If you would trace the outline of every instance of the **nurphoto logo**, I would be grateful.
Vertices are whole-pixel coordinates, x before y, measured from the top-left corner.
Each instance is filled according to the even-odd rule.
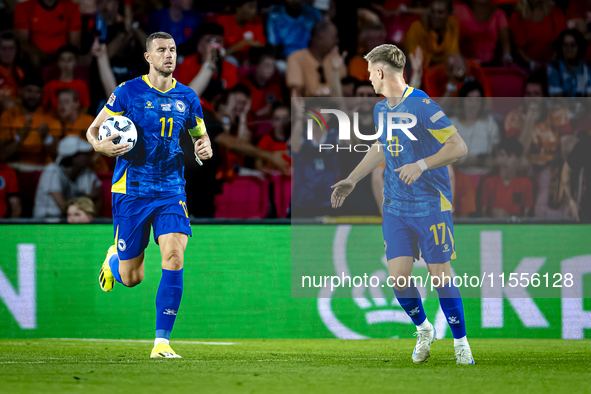
[[[408,130],[417,125],[417,119],[415,115],[409,113],[397,112],[378,113],[378,125],[375,129],[375,133],[371,134],[362,134],[359,129],[359,112],[353,112],[353,131],[357,140],[368,141],[376,141],[384,133],[384,118],[386,118],[386,133],[388,141],[392,141],[393,130],[401,130],[410,140],[415,141],[419,140]],[[351,122],[348,114],[341,110],[335,109],[320,109],[320,112],[308,107],[303,107],[305,116],[306,114],[312,118],[307,120],[307,140],[313,140],[313,126],[315,121],[322,131],[328,130],[328,126],[323,114],[332,114],[336,116],[338,121],[339,141],[349,141],[352,139],[351,132]],[[319,151],[333,150],[353,150],[357,152],[366,152],[370,150],[372,144],[355,144],[345,147],[340,147],[333,144],[319,144]],[[398,153],[402,152],[404,148],[395,137],[396,143],[389,144],[385,147],[388,151]]]

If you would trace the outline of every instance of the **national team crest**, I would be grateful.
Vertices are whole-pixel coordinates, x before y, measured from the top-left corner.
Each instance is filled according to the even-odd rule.
[[[117,245],[119,250],[121,251],[125,251],[126,247],[126,244],[124,240],[123,239],[119,239]]]
[[[180,112],[184,112],[186,108],[185,104],[182,101],[178,100],[175,103],[175,105],[176,109]]]

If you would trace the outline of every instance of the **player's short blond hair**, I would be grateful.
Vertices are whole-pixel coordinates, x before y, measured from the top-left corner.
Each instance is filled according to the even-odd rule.
[[[369,62],[382,62],[387,64],[394,68],[397,71],[402,72],[405,66],[406,61],[406,57],[404,53],[397,46],[390,44],[382,44],[384,45],[377,46],[366,55],[364,57],[365,60]]]

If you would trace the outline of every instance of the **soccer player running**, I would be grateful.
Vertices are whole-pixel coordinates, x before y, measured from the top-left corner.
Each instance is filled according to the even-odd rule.
[[[446,165],[451,164],[467,154],[466,145],[439,105],[430,99],[425,93],[406,84],[403,75],[406,58],[402,51],[393,45],[386,44],[374,48],[366,57],[371,81],[376,93],[388,97],[374,106],[374,120],[377,127],[381,123],[387,125],[387,112],[413,114],[417,121],[415,126],[407,129],[417,140],[412,139],[400,129],[393,129],[391,140],[387,138],[385,125],[381,135],[360,163],[347,178],[335,184],[331,200],[333,208],[339,208],[360,180],[386,161],[383,212],[383,233],[390,276],[395,279],[394,292],[400,304],[418,328],[416,345],[412,355],[413,362],[417,364],[426,362],[430,356],[430,345],[436,338],[436,331],[426,317],[418,289],[410,279],[414,260],[418,258],[420,249],[438,293],[441,307],[453,332],[456,364],[475,364],[466,336],[463,307],[460,293],[451,280],[450,260],[456,258],[454,246],[450,179]],[[394,123],[409,123],[410,116],[405,119],[401,116],[393,119]],[[444,283],[439,283],[435,277],[441,279],[442,275],[446,278]]]
[[[99,274],[99,282],[103,291],[110,292],[116,281],[127,287],[137,286],[144,278],[144,251],[149,242],[150,228],[154,230],[154,240],[160,247],[162,258],[162,276],[156,296],[156,335],[155,344],[151,354],[152,358],[181,358],[170,347],[169,340],[180,303],[183,290],[183,255],[191,232],[184,187],[182,150],[178,143],[181,132],[187,132],[192,136],[196,155],[201,159],[208,159],[212,157],[211,145],[203,120],[202,108],[195,92],[172,78],[177,56],[175,42],[170,34],[158,32],[147,37],[145,57],[150,66],[148,74],[123,83],[117,87],[88,130],[87,138],[97,152],[117,158],[112,187],[113,215],[115,244],[110,247]],[[98,141],[99,126],[112,115],[123,115],[132,120],[138,131],[138,140],[133,150],[129,151],[130,145],[123,143],[116,145],[111,141],[119,134]]]

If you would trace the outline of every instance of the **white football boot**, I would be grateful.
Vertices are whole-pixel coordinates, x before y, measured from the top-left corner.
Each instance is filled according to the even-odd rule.
[[[455,346],[454,348],[455,350],[456,364],[469,365],[474,365],[475,363],[469,346],[461,345],[459,346]]]
[[[436,331],[432,324],[430,324],[430,329],[424,330],[419,330],[414,334],[417,338],[417,342],[412,355],[412,359],[415,364],[421,364],[427,362],[430,356],[430,346],[436,339]]]

